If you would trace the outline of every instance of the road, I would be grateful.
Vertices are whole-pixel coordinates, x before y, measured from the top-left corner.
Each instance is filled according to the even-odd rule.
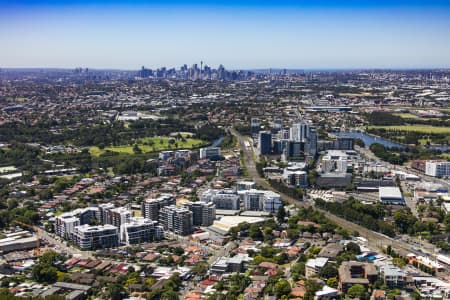
[[[408,173],[413,174],[422,178],[428,181],[442,185],[448,189],[450,189],[450,181],[448,180],[443,179],[430,176],[411,168],[403,166],[395,165],[383,161],[384,164],[390,168]],[[361,147],[355,145],[355,150],[359,151],[359,152],[364,154],[368,159],[375,161],[380,161],[380,159],[371,152],[369,148]]]
[[[404,254],[412,252],[420,256],[422,253],[412,250],[411,245],[407,243],[370,230],[364,227],[341,218],[321,209],[314,207],[314,209],[321,212],[330,220],[336,224],[352,232],[357,231],[360,235],[368,240],[368,246],[380,249],[384,246],[390,245],[391,246]],[[280,192],[271,187],[269,183],[258,174],[253,156],[253,151],[251,147],[246,147],[245,143],[245,138],[235,130],[231,128],[230,132],[239,140],[240,147],[243,152],[243,160],[247,169],[249,177],[256,183],[266,189],[279,193],[283,200],[290,204],[293,204],[298,207],[310,207],[314,204],[307,202],[299,201]],[[431,258],[435,258],[434,254],[430,253]]]
[[[76,248],[69,245],[67,245],[63,242],[55,238],[49,233],[43,229],[42,229],[38,227],[36,229],[40,239],[48,244],[51,244],[55,246],[57,250],[61,253],[68,254],[83,258],[92,258],[92,252],[90,251],[82,251]]]

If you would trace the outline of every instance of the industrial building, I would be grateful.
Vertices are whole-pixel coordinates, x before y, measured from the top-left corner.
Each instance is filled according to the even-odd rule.
[[[405,201],[401,192],[400,188],[396,187],[379,187],[379,201],[385,204],[401,205],[405,205]]]

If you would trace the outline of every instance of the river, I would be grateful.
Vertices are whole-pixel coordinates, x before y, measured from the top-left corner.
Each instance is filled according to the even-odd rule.
[[[334,133],[334,135],[341,137],[359,138],[359,139],[363,140],[366,146],[369,146],[374,143],[377,143],[389,148],[394,148],[392,147],[401,148],[406,148],[407,146],[403,144],[398,143],[391,140],[379,137],[365,133],[359,132],[340,132],[338,133]],[[450,145],[431,145],[429,146],[424,146],[425,148],[435,150],[439,150],[443,152],[446,152],[450,150]]]

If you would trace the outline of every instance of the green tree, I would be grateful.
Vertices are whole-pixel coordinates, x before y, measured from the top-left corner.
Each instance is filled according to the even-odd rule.
[[[284,280],[279,280],[274,286],[274,292],[280,299],[282,296],[286,296],[289,295],[291,291],[291,287],[288,281],[283,279]]]
[[[278,210],[277,214],[277,218],[278,222],[283,223],[286,216],[286,212],[284,207],[285,206],[281,205]]]
[[[327,285],[331,287],[336,288],[338,287],[338,281],[336,277],[330,277],[332,278],[328,278],[327,281]]]
[[[35,281],[42,283],[46,283],[50,284],[56,282],[58,275],[57,273],[59,271],[54,267],[41,264],[37,264],[33,267],[32,272],[32,276]]]
[[[330,264],[326,264],[319,272],[319,276],[327,279],[335,277],[339,276],[338,275],[338,271],[336,267]]]
[[[124,298],[125,291],[123,285],[122,285],[118,283],[111,283],[109,284],[108,285],[106,291],[107,294],[111,300],[120,300]]]
[[[361,251],[359,245],[353,242],[351,242],[346,245],[346,249],[347,251],[352,253],[356,255],[362,254],[361,253]]]
[[[365,299],[367,295],[367,293],[366,289],[363,285],[359,284],[355,284],[349,288],[346,294],[351,298],[356,298]]]

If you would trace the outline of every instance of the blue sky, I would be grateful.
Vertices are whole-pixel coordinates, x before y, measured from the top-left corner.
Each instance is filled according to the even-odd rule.
[[[203,61],[207,64],[216,67],[222,63],[228,68],[266,68],[270,67],[315,69],[332,68],[411,68],[450,67],[450,1],[428,0],[357,1],[317,0],[303,1],[299,0],[193,1],[147,1],[135,0],[127,1],[107,0],[85,1],[43,0],[39,1],[25,0],[8,1],[0,0],[0,67],[75,67],[137,69],[144,65],[148,67],[175,66]]]

